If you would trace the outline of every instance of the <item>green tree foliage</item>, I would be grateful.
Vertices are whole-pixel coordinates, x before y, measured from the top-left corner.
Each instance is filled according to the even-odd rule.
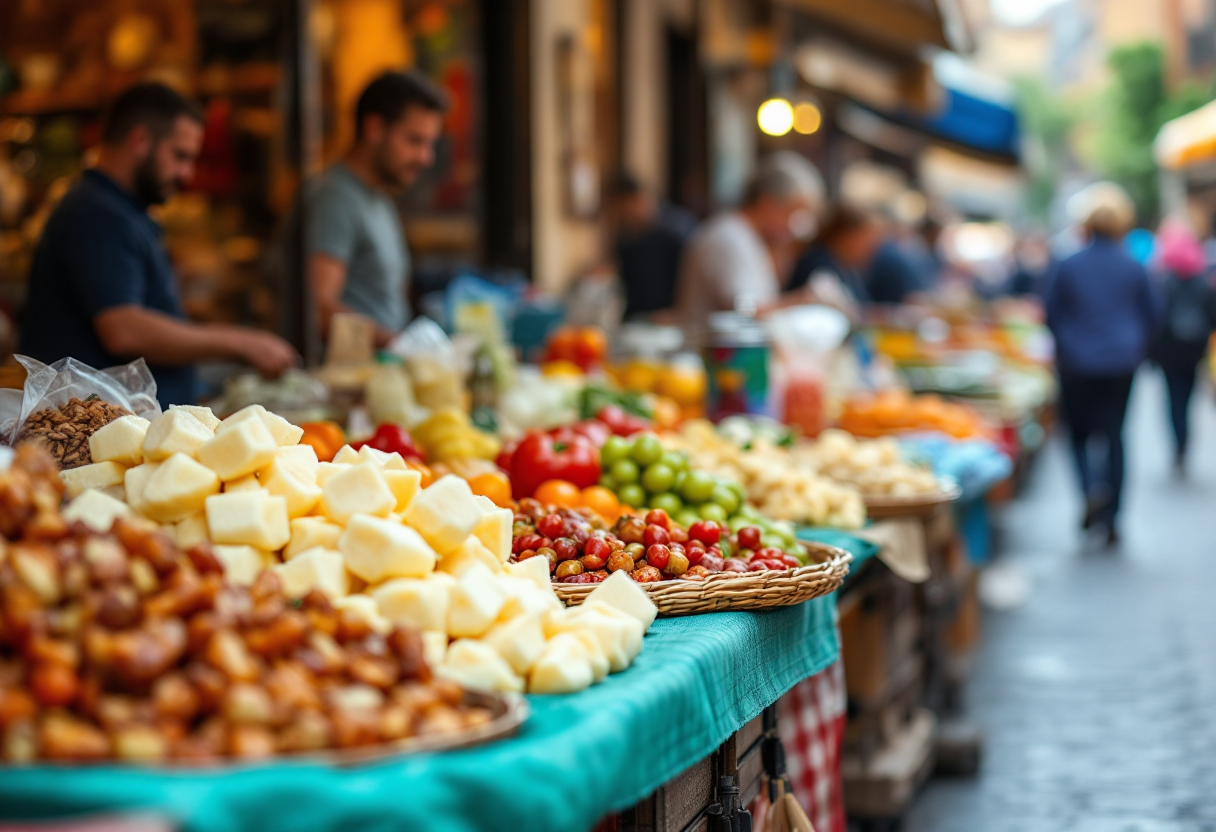
[[[1169,120],[1197,108],[1213,98],[1211,88],[1192,83],[1184,84],[1171,93],[1166,85],[1164,52],[1160,44],[1147,42],[1115,47],[1108,55],[1108,64],[1113,76],[1105,101],[1102,123],[1095,149],[1097,164],[1104,174],[1125,187],[1135,202],[1142,221],[1149,222],[1156,218],[1159,209],[1157,168],[1153,155],[1153,142],[1162,125]]]
[[[1057,182],[1067,149],[1068,136],[1076,120],[1075,112],[1049,87],[1039,78],[1025,77],[1015,80],[1016,104],[1023,137],[1025,164],[1029,180],[1027,209],[1032,216],[1041,221],[1047,221],[1055,196]]]

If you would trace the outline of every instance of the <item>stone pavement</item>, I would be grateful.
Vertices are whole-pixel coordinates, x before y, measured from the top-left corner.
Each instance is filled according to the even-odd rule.
[[[1020,571],[1031,589],[1026,604],[1007,612],[988,611],[975,670],[966,692],[968,712],[984,730],[987,742],[977,778],[931,782],[905,821],[904,832],[1216,832],[1216,405],[1206,384],[1196,392],[1190,476],[1180,483],[1172,475],[1164,390],[1158,374],[1146,371],[1137,379],[1128,429],[1130,455],[1122,548],[1114,553],[1084,548],[1078,529],[1081,507],[1063,443],[1056,439],[1041,457],[1028,489],[1001,517],[1003,562]]]

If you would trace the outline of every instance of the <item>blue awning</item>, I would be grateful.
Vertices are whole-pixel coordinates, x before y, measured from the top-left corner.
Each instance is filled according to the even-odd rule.
[[[1019,130],[1017,114],[1011,107],[943,85],[943,104],[938,111],[930,115],[901,114],[896,120],[951,142],[988,153],[1015,158],[1019,157]]]

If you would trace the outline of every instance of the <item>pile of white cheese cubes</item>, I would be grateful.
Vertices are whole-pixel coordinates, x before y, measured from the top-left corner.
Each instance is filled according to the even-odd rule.
[[[437,672],[472,688],[509,692],[564,693],[580,690],[632,664],[657,611],[643,590],[623,572],[600,584],[582,606],[566,609],[554,594],[546,558],[510,564],[513,512],[472,493],[465,479],[449,475],[421,490],[421,477],[397,454],[344,447],[331,462],[318,462],[312,447],[298,444],[303,430],[256,404],[219,421],[208,408],[174,406],[151,422],[129,415],[100,428],[89,440],[94,463],[60,473],[71,499],[64,515],[106,532],[116,517],[135,513],[161,524],[183,549],[209,540],[229,582],[249,585],[264,568],[275,570],[288,596],[299,597],[317,589],[379,631],[398,623],[422,630],[430,662]]]

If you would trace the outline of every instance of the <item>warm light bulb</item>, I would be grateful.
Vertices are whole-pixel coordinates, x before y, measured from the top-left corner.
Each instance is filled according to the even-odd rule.
[[[822,123],[822,115],[818,107],[808,101],[798,104],[793,110],[793,129],[800,134],[807,135],[813,134],[819,129]]]
[[[758,108],[757,121],[760,128],[764,133],[773,136],[782,136],[788,133],[794,125],[794,112],[792,106],[786,99],[774,98],[766,101]]]

